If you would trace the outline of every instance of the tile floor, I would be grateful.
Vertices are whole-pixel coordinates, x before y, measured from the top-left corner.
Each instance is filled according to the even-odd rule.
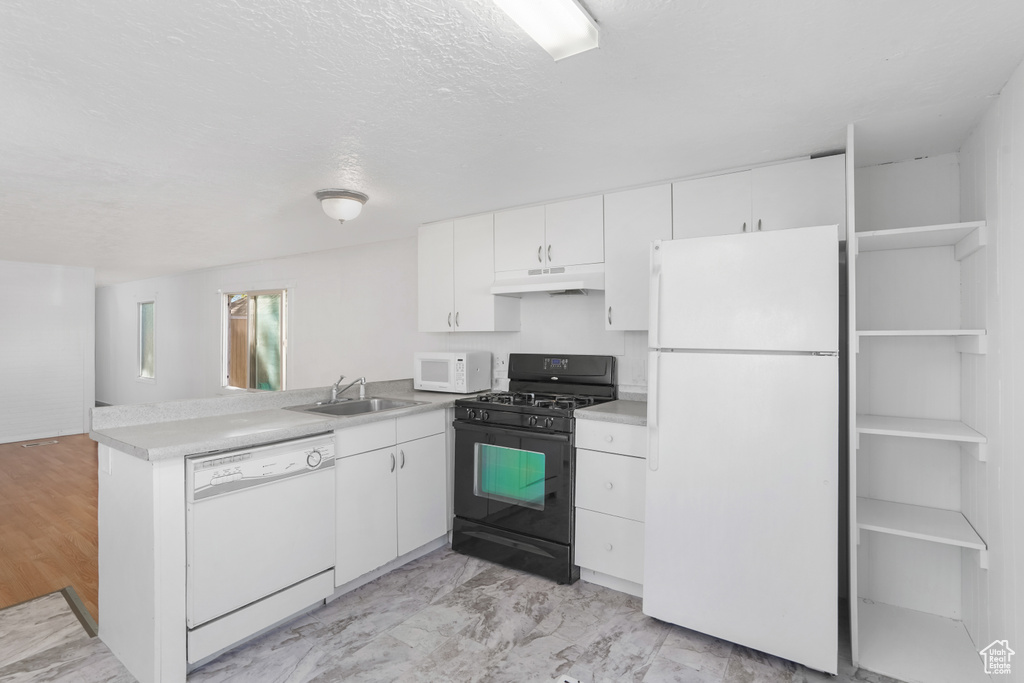
[[[639,599],[584,582],[565,586],[441,549],[386,575],[194,671],[188,678],[190,683],[230,681],[291,682],[322,681],[388,681],[444,683],[552,682],[568,675],[584,683],[624,682],[745,683],[854,682],[888,683],[892,680],[852,669],[847,645],[841,656],[839,676],[833,677],[766,655],[643,616]],[[132,680],[97,639],[62,645],[0,668],[0,681]]]

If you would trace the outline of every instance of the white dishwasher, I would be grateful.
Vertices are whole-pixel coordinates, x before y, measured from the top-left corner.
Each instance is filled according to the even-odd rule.
[[[335,554],[335,466],[333,438],[328,434],[242,450],[188,458],[186,462],[186,511],[187,537],[186,614],[188,630],[188,662],[193,665],[325,599],[333,593]]]

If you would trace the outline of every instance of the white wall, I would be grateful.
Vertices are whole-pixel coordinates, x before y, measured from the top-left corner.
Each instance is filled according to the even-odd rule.
[[[90,410],[94,401],[94,269],[0,261],[0,290],[3,294],[5,310],[0,319],[0,420],[0,443],[5,443],[88,431]]]
[[[221,339],[220,290],[289,288],[287,389],[327,386],[343,373],[351,378],[364,375],[371,381],[411,378],[413,352],[421,350],[490,350],[502,361],[512,352],[589,353],[619,356],[619,379],[621,386],[646,386],[646,333],[605,332],[603,328],[603,293],[574,297],[527,296],[521,304],[522,331],[503,333],[417,333],[417,269],[416,239],[412,238],[206,270],[100,288],[96,298],[97,336],[96,398],[112,405],[214,396],[226,391],[220,387]],[[137,380],[137,302],[156,300],[156,380]]]
[[[964,420],[989,437],[989,462],[985,464],[965,460],[962,475],[966,489],[978,492],[965,501],[965,512],[990,548],[990,570],[984,571],[965,559],[964,566],[965,622],[977,642],[983,646],[996,639],[1007,639],[1018,654],[1013,661],[1014,675],[1005,677],[1006,681],[1024,681],[1024,529],[1024,428],[1024,365],[1021,354],[1024,344],[1024,66],[1019,67],[960,151],[962,220],[986,219],[989,227],[989,245],[964,273],[963,326],[987,328],[990,348],[986,356],[972,357],[964,368]]]

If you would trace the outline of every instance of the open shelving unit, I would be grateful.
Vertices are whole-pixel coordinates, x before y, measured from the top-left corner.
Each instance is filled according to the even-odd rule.
[[[929,569],[914,559],[914,546],[899,546],[904,543],[940,544],[951,552],[974,553],[981,568],[988,568],[988,546],[961,510],[915,504],[929,496],[924,484],[911,477],[912,491],[903,491],[895,484],[886,487],[887,496],[906,499],[882,500],[858,491],[858,468],[864,468],[865,483],[885,476],[867,476],[869,467],[896,467],[888,458],[906,448],[904,439],[958,445],[961,453],[985,462],[987,438],[973,427],[947,414],[927,417],[929,406],[912,405],[913,390],[880,402],[877,397],[885,390],[876,386],[865,392],[863,413],[858,413],[857,364],[869,366],[874,358],[863,359],[865,345],[888,340],[889,345],[950,344],[943,353],[953,357],[987,353],[986,329],[948,329],[948,319],[936,320],[935,328],[910,325],[902,329],[900,307],[919,325],[923,314],[917,309],[932,310],[936,306],[913,306],[914,293],[894,292],[891,302],[874,290],[857,309],[857,262],[862,253],[952,247],[952,257],[959,261],[979,252],[987,243],[986,222],[976,221],[855,233],[848,241],[849,263],[851,378],[850,434],[851,606],[853,665],[904,681],[926,681],[930,683],[967,683],[986,680],[976,647],[963,623],[936,607],[935,613],[919,609],[928,602],[926,589],[912,596],[900,595],[900,588],[920,581],[920,573]],[[869,557],[859,564],[863,533],[899,538],[883,546],[872,545],[866,552],[895,552],[894,557]],[[918,274],[911,269],[885,271],[884,286],[914,283],[916,292],[923,291]],[[864,435],[876,439],[896,439],[863,462],[867,454],[860,452]],[[926,467],[948,467],[948,458],[921,459],[922,448],[915,446],[913,463]],[[897,386],[900,377],[872,377],[877,384]],[[862,317],[883,318],[886,325],[869,326],[862,323]],[[884,414],[872,414],[871,398],[885,405]],[[898,262],[894,260],[876,265],[875,275]],[[932,252],[919,262],[933,264],[938,257]],[[958,594],[960,585],[942,587],[944,592]],[[917,257],[911,254],[903,257],[912,267]],[[935,368],[954,377],[953,367]],[[868,311],[872,301],[885,311]],[[934,356],[919,360],[926,369]],[[960,271],[931,268],[928,273]],[[873,599],[873,592],[879,592],[886,601]],[[956,402],[963,401],[957,388]]]

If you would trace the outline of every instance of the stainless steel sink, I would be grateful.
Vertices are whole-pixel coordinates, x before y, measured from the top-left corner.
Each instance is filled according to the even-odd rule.
[[[336,403],[323,403],[288,407],[285,409],[303,412],[308,412],[336,416],[347,416],[391,410],[424,404],[426,402],[386,398],[370,398],[366,399],[341,401]]]

